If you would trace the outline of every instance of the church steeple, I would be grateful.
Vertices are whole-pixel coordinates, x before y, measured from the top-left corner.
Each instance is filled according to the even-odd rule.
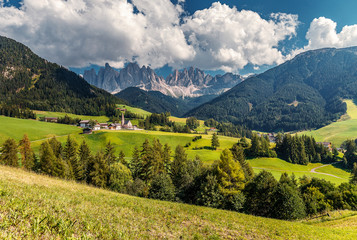
[[[125,124],[124,113],[122,113],[122,117],[121,124],[123,127]]]

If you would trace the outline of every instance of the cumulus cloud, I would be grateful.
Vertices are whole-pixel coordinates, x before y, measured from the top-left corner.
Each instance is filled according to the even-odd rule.
[[[227,5],[216,2],[210,8],[195,12],[193,16],[187,17],[182,27],[187,37],[189,43],[195,48],[196,54],[192,64],[197,63],[204,69],[212,69],[217,68],[228,71],[236,69],[241,69],[249,63],[256,65],[280,63],[284,61],[284,57],[278,49],[279,43],[288,37],[296,35],[296,28],[298,24],[298,17],[294,15],[279,13],[272,14],[270,20],[266,20],[260,17],[256,12],[243,10],[239,12],[236,7],[231,8]]]
[[[296,15],[280,13],[272,14],[268,20],[262,18],[256,13],[251,11],[239,10],[217,2],[209,8],[195,12],[192,16],[185,16],[183,8],[184,0],[178,0],[176,5],[169,0],[133,0],[129,2],[125,0],[23,0],[23,5],[19,8],[0,6],[0,34],[13,38],[27,45],[42,57],[66,66],[83,67],[90,63],[101,65],[107,62],[116,67],[122,67],[126,61],[136,61],[142,65],[149,65],[155,68],[160,67],[166,64],[178,68],[190,66],[216,70],[236,71],[241,69],[249,63],[256,65],[280,63],[284,61],[284,56],[278,49],[280,42],[295,35],[298,22]]]
[[[311,23],[308,31],[306,35],[306,39],[308,40],[308,44],[303,48],[295,50],[291,55],[291,58],[299,53],[309,50],[311,50],[328,47],[332,47],[341,48],[355,46],[357,45],[357,25],[345,26],[342,29],[339,33],[336,31],[337,23],[330,19],[324,17],[320,17],[314,19]]]

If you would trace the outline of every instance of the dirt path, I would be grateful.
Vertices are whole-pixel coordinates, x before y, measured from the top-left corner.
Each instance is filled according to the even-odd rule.
[[[310,173],[312,173],[325,175],[341,179],[343,179],[343,178],[336,176],[332,174],[319,172],[316,171],[317,169],[329,166],[338,163],[336,162],[334,163],[328,164],[317,167],[310,170]],[[253,167],[253,169],[261,169],[266,170],[279,171],[283,172],[288,171],[290,170],[271,169],[267,168]],[[291,171],[294,172],[305,173],[309,173],[308,171]]]
[[[326,167],[337,163],[337,162],[333,163],[324,165],[311,169],[311,171],[309,172],[314,173],[321,174],[331,176],[336,178],[343,179],[343,178],[336,176],[335,175],[326,173],[319,172],[315,171],[320,168]]]

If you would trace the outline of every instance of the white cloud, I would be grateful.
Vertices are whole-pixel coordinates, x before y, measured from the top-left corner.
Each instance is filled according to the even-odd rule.
[[[304,48],[298,49],[292,52],[291,57],[292,57],[302,52],[316,49],[329,47],[342,48],[346,47],[357,46],[357,25],[344,26],[339,34],[336,30],[337,23],[327,18],[323,17],[319,17],[314,19],[311,23],[308,31],[306,35],[306,39],[308,40],[308,44]]]
[[[23,6],[19,9],[12,7],[0,7],[0,34],[13,38],[27,45],[42,57],[66,66],[79,67],[85,66],[90,63],[101,65],[108,62],[115,67],[121,67],[125,62],[134,60],[143,65],[150,65],[154,68],[168,64],[175,67],[186,67],[191,65],[205,69],[220,69],[228,71],[237,71],[249,63],[256,65],[280,63],[284,61],[284,56],[277,48],[280,42],[295,35],[298,23],[297,16],[283,13],[272,14],[269,20],[262,19],[257,13],[250,11],[240,11],[218,2],[213,4],[210,8],[198,11],[191,16],[183,17],[183,8],[184,0],[179,0],[175,5],[169,0],[132,0],[131,3],[126,0],[23,0]]]
[[[263,19],[255,12],[243,10],[239,11],[224,4],[217,2],[212,5],[209,9],[198,11],[192,16],[186,18],[182,28],[187,36],[189,43],[196,49],[196,56],[192,63],[197,63],[201,68],[208,69],[212,69],[217,68],[228,71],[232,71],[235,69],[241,69],[249,63],[256,65],[280,63],[284,61],[284,56],[277,48],[280,42],[287,38],[295,35],[298,23],[297,16],[281,13],[272,14],[270,20]]]

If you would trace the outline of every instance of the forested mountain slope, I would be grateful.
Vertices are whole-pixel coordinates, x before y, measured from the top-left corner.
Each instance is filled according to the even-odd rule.
[[[136,87],[130,87],[114,95],[126,101],[130,104],[141,108],[145,110],[150,112],[157,113],[169,112],[175,116],[181,116],[190,110],[208,101],[213,99],[216,95],[206,95],[199,97],[190,98],[188,97],[184,99],[180,98],[175,98],[164,94],[158,91],[146,91]]]
[[[262,74],[249,78],[225,93],[209,102],[200,106],[186,114],[186,116],[195,116],[201,119],[214,118],[221,121],[230,121],[235,123],[244,124],[253,129],[267,131],[277,131],[281,130],[288,131],[321,127],[337,119],[346,112],[346,104],[342,102],[342,98],[352,99],[357,97],[357,46],[352,48],[338,49],[330,48],[311,51],[300,54],[293,59]]]
[[[96,115],[110,114],[115,108],[115,103],[123,102],[110,94],[89,84],[81,77],[65,68],[41,58],[35,54],[27,47],[20,43],[8,38],[0,36],[0,103],[5,104],[15,104],[22,108],[27,107],[32,109],[67,112],[79,114]]]

